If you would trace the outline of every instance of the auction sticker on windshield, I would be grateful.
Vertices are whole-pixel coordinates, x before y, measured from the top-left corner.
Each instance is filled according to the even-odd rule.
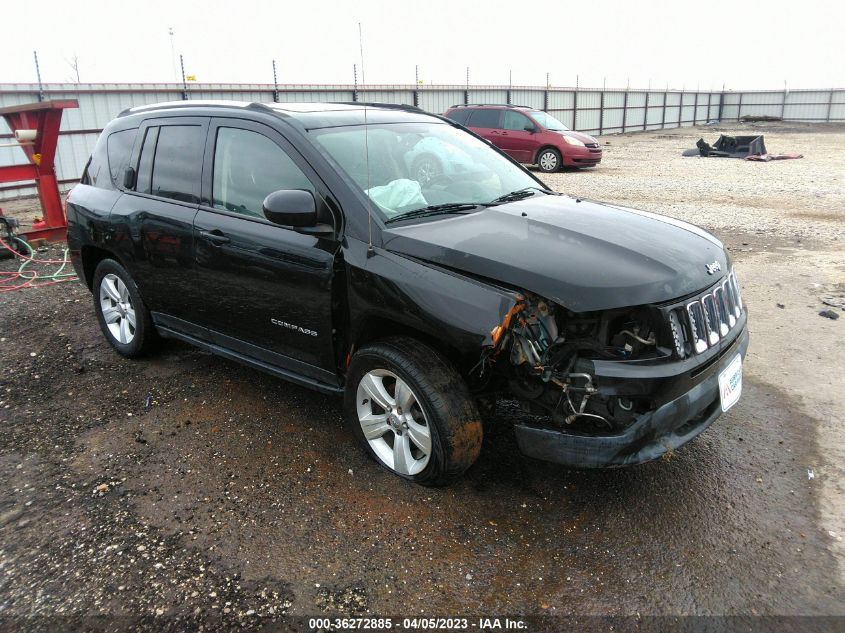
[[[719,384],[722,412],[726,411],[732,407],[739,399],[742,389],[742,359],[741,355],[737,355],[729,365],[719,375]]]

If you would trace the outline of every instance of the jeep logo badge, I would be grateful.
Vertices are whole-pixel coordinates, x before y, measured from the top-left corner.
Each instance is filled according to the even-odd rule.
[[[721,264],[717,261],[713,261],[715,262],[709,264],[705,264],[705,267],[708,274],[711,275],[715,274],[717,272],[721,271]]]

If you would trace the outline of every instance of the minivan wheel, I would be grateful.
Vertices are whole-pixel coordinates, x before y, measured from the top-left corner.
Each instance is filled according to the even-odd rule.
[[[537,164],[541,171],[548,173],[557,171],[561,166],[562,162],[560,152],[552,148],[547,148],[542,150],[537,159]]]
[[[445,485],[462,475],[476,460],[481,449],[482,427],[479,413],[464,381],[449,361],[433,348],[409,338],[394,338],[366,346],[355,354],[349,367],[344,403],[345,418],[364,449],[383,468],[410,481],[429,486]]]
[[[93,295],[96,313],[103,334],[115,350],[122,355],[131,358],[139,357],[150,351],[158,337],[148,311],[142,300],[135,284],[128,272],[117,261],[106,259],[99,263],[95,271],[93,282]]]
[[[414,161],[411,168],[411,179],[415,180],[421,185],[425,185],[437,180],[444,174],[443,168],[439,160],[434,156],[430,154],[423,154]]]

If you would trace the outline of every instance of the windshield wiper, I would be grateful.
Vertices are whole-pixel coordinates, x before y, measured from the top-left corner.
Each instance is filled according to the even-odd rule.
[[[530,186],[503,195],[493,200],[488,204],[497,204],[517,201],[532,196],[536,192],[540,192],[549,195],[556,193],[549,190],[534,186]]]
[[[408,212],[385,220],[385,224],[408,219],[425,217],[430,216],[464,212],[474,210],[484,205],[480,203],[444,203],[430,206]]]

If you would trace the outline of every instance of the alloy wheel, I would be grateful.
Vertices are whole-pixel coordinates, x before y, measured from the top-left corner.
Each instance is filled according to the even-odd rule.
[[[428,463],[432,450],[431,427],[414,392],[406,382],[391,371],[380,369],[374,369],[365,374],[360,380],[357,390],[357,414],[363,433],[371,448],[381,462],[390,469],[401,475],[415,475],[423,471]]]
[[[110,273],[102,278],[99,289],[100,307],[103,318],[112,336],[120,343],[126,345],[133,341],[136,331],[136,312],[127,286],[117,275]]]

